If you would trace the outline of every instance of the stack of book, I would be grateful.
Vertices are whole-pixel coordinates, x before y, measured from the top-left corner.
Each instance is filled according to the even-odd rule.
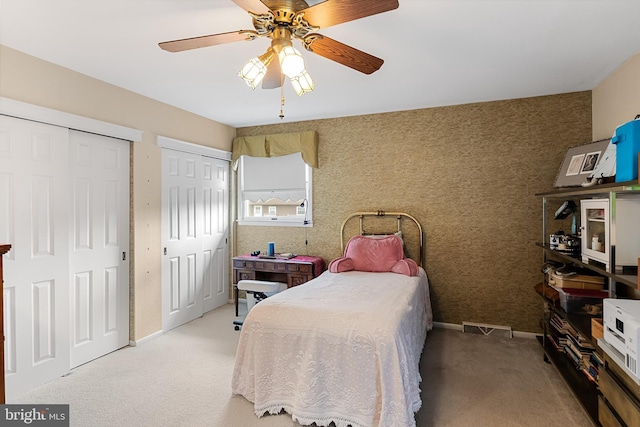
[[[595,347],[579,333],[575,335],[568,334],[567,346],[567,350],[566,352],[569,358],[572,359],[577,369],[581,370],[590,380],[597,383],[597,369],[592,364],[592,356],[595,352]]]
[[[570,331],[575,331],[568,322],[564,319],[556,314],[554,314],[550,320],[549,323],[551,327],[548,330],[547,338],[556,349],[557,351],[562,352],[566,352],[567,337]]]
[[[555,313],[549,321],[550,326],[547,337],[557,351],[565,353],[575,366],[579,370],[590,380],[597,383],[598,379],[598,372],[603,363],[602,359],[598,354],[594,346],[590,340],[577,331],[564,319]]]
[[[587,372],[585,372],[585,375],[592,380],[597,383],[598,381],[598,373],[600,369],[604,364],[603,358],[595,351],[593,351],[589,362]]]

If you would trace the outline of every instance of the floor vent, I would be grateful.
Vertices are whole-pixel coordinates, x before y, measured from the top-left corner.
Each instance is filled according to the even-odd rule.
[[[462,322],[462,333],[471,333],[483,335],[487,336],[490,335],[506,338],[513,338],[513,333],[511,327],[507,326],[501,326],[484,324],[469,322]]]

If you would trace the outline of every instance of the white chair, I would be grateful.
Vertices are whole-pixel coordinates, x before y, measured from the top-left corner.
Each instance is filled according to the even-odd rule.
[[[237,284],[237,289],[246,291],[247,310],[247,314],[257,303],[267,298],[287,289],[287,283],[256,280],[240,280]],[[233,323],[235,326],[235,330],[239,330],[245,319],[236,319]]]

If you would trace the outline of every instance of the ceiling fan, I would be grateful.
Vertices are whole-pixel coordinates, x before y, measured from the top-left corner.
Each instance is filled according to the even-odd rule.
[[[314,84],[304,65],[303,57],[292,45],[293,38],[299,40],[306,50],[366,74],[371,74],[379,69],[385,61],[374,56],[315,32],[320,29],[396,9],[399,5],[397,0],[325,0],[310,7],[305,0],[231,0],[247,12],[253,19],[254,30],[241,30],[163,42],[159,43],[160,48],[170,52],[175,52],[241,41],[250,41],[262,37],[272,38],[271,45],[264,54],[250,60],[238,73],[253,90],[262,81],[262,89],[281,88],[285,74],[289,78],[297,94],[302,95],[313,90]]]

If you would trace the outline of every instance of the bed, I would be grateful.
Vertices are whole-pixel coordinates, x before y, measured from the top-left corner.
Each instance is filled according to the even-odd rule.
[[[253,402],[256,415],[275,414],[285,411],[296,421],[304,425],[328,426],[333,422],[336,427],[415,426],[415,413],[421,407],[419,362],[427,331],[433,327],[427,275],[422,266],[422,230],[415,218],[403,213],[392,213],[398,220],[398,233],[402,219],[408,218],[416,224],[420,234],[419,262],[413,275],[382,271],[360,271],[356,269],[340,272],[331,272],[332,267],[317,278],[263,300],[250,311],[241,330],[232,381],[232,392]],[[342,240],[343,254],[349,255],[351,241],[364,234],[362,219],[375,213],[357,213],[344,220],[340,233],[344,236],[345,224],[355,215],[360,218],[360,233],[349,240],[346,249]],[[397,236],[377,236],[367,239],[364,244],[381,245],[386,240],[396,245]]]

